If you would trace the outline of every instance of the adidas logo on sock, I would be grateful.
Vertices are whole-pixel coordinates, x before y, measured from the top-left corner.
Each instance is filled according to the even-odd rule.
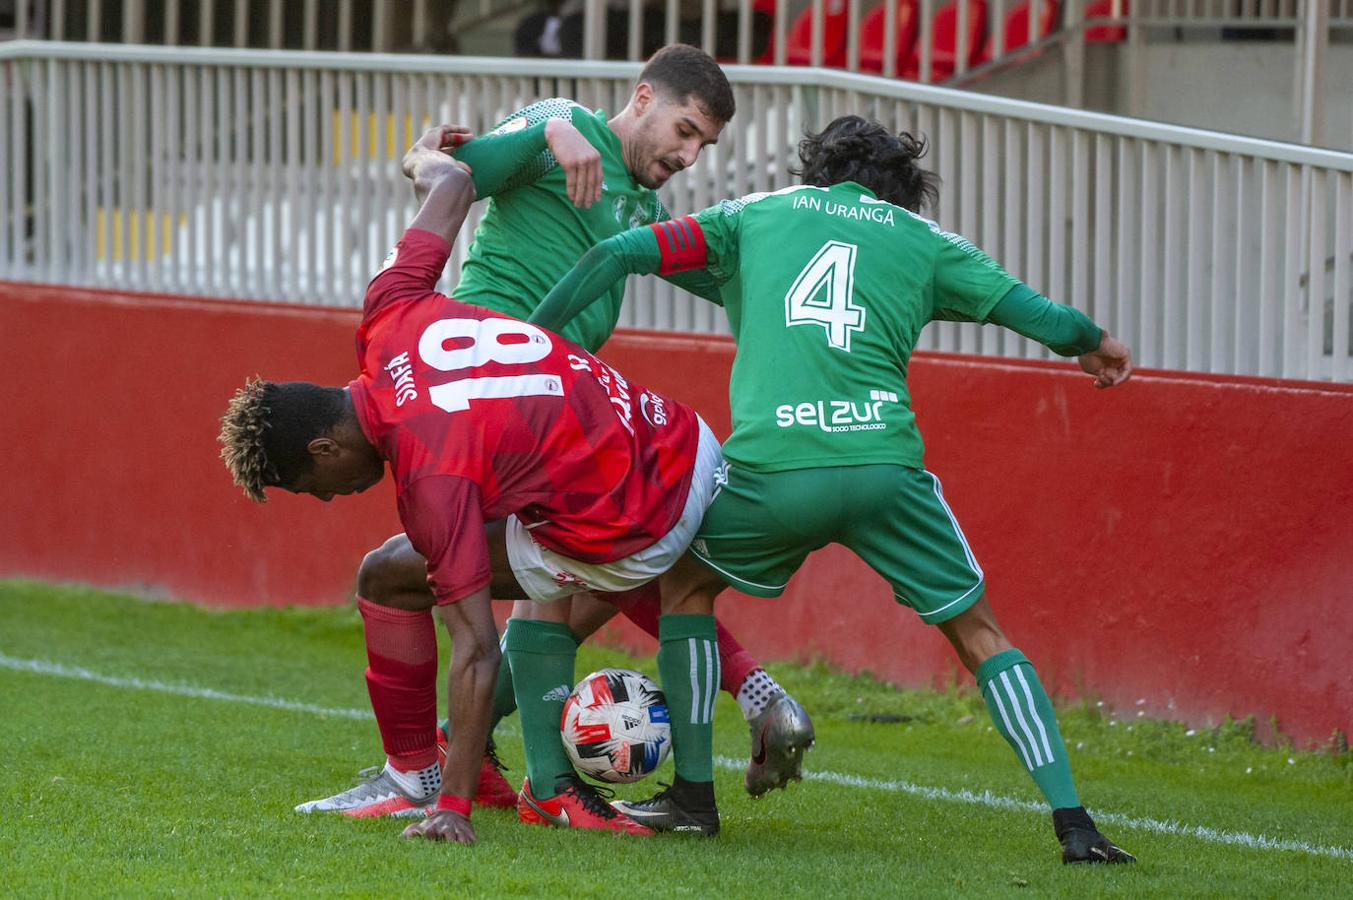
[[[566,685],[562,684],[551,689],[544,694],[541,699],[544,701],[556,701],[561,702],[566,701],[572,690]]]

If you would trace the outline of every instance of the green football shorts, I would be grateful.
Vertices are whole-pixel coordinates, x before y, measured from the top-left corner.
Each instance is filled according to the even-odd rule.
[[[757,473],[729,465],[726,482],[717,493],[690,551],[738,590],[759,597],[778,597],[809,553],[833,542],[846,546],[891,584],[895,599],[916,611],[924,622],[934,624],[953,618],[973,605],[984,594],[984,575],[943,495],[939,479],[926,470],[897,465],[864,465]]]

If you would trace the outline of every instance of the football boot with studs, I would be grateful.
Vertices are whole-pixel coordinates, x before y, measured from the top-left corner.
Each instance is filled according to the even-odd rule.
[[[674,779],[674,783],[649,799],[641,801],[615,801],[612,806],[635,821],[656,831],[699,834],[706,836],[716,836],[720,829],[720,819],[715,801],[713,782],[688,782],[678,775]]]
[[[781,691],[763,710],[748,722],[751,740],[751,755],[745,776],[745,789],[755,799],[776,788],[784,788],[791,780],[802,780],[803,754],[815,744],[815,733],[813,725],[806,711],[794,698]]]
[[[1083,807],[1057,809],[1053,811],[1053,822],[1055,831],[1062,848],[1062,860],[1064,864],[1136,863],[1134,856],[1111,843],[1105,836],[1100,833],[1089,815]]]
[[[559,827],[609,830],[639,836],[652,836],[654,831],[618,811],[608,802],[603,790],[589,785],[574,775],[561,778],[556,784],[556,796],[546,800],[537,799],[532,793],[529,778],[524,781],[517,806],[519,820],[526,824],[551,825]]]

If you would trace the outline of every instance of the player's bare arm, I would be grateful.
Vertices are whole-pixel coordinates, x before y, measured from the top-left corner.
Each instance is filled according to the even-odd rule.
[[[438,610],[452,640],[453,650],[448,686],[450,720],[457,724],[450,738],[438,809],[427,818],[405,829],[402,836],[475,843],[476,837],[468,815],[469,803],[474,798],[478,776],[479,760],[483,756],[489,732],[492,697],[500,660],[497,630],[491,613],[490,590],[487,586],[453,603],[439,605]],[[446,806],[460,806],[464,812],[451,808]]]
[[[443,125],[429,130],[405,154],[402,164],[403,173],[413,181],[415,196],[422,206],[409,226],[437,234],[449,242],[454,240],[475,197],[475,189],[468,166],[449,155],[448,151],[470,139],[469,130],[461,126]]]

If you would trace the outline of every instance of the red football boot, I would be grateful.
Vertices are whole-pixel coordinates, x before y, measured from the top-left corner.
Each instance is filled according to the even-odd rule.
[[[528,778],[524,782],[517,808],[519,819],[526,824],[552,825],[560,827],[608,830],[641,836],[651,836],[656,833],[613,808],[598,789],[584,782],[577,775],[564,777],[556,786],[560,793],[548,800],[538,800],[532,795]]]
[[[495,743],[490,736],[485,754],[481,762],[478,783],[474,800],[475,804],[481,807],[511,809],[517,807],[518,795],[502,774],[507,768],[497,756]],[[444,767],[448,752],[448,738],[440,725],[437,730],[437,743],[439,762]]]
[[[508,809],[516,808],[519,796],[502,774],[507,769],[497,755],[494,741],[490,738],[481,765],[475,801],[478,806]]]

